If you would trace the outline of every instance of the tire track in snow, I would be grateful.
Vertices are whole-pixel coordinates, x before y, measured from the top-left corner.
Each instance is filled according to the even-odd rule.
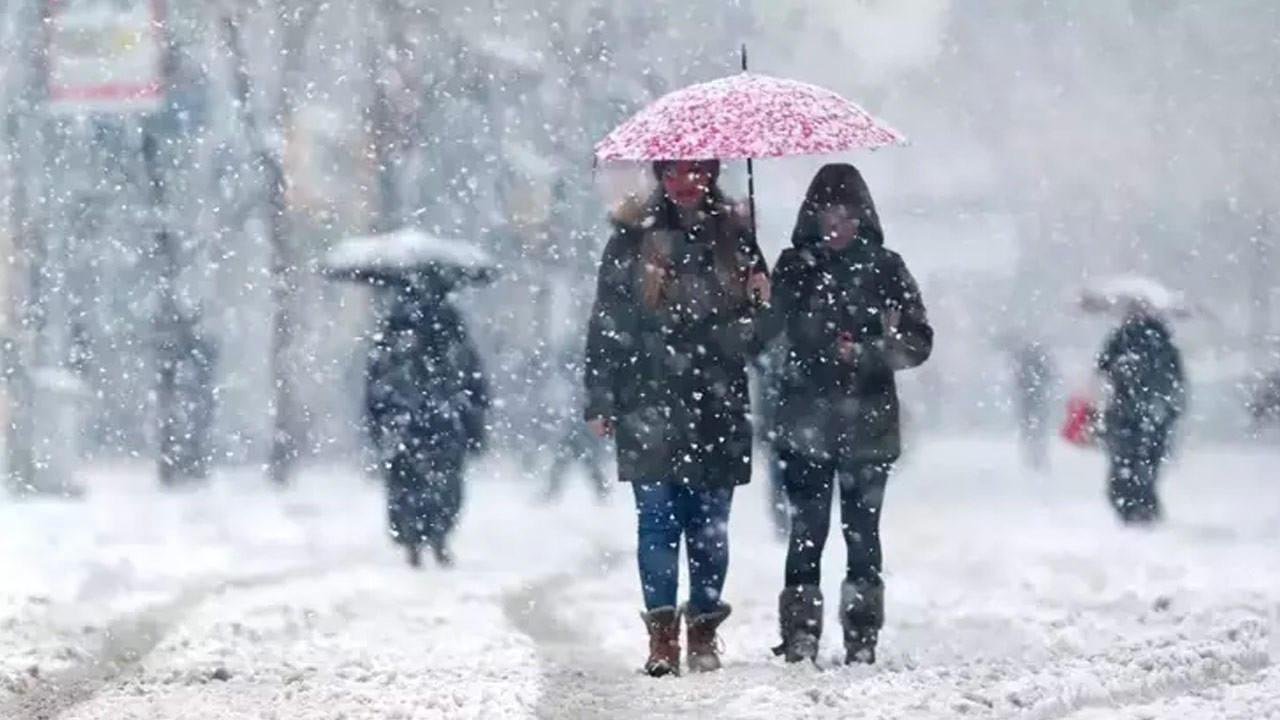
[[[1225,641],[1199,642],[1198,646],[1155,649],[1136,647],[1131,649],[1130,657],[1123,661],[1115,657],[1082,658],[1066,668],[1069,684],[1044,682],[1037,692],[1051,695],[1026,704],[1023,717],[1033,720],[1062,720],[1088,709],[1118,709],[1168,699],[1218,686],[1248,681],[1273,664],[1266,645],[1268,632],[1263,622],[1254,622],[1231,630]],[[1113,675],[1107,678],[1108,665]]]
[[[205,583],[183,589],[175,598],[117,618],[109,623],[103,633],[103,642],[93,653],[75,665],[45,676],[29,691],[0,702],[0,718],[19,720],[53,720],[73,708],[91,700],[105,687],[138,666],[159,644],[173,627],[190,612],[210,598],[233,591],[257,589],[304,578],[320,576],[367,560],[364,553],[344,561]]]
[[[584,578],[605,575],[618,566],[622,554],[599,548],[577,573],[569,572],[559,573],[510,591],[503,597],[503,610],[509,621],[535,643],[543,679],[539,700],[535,713],[537,718],[548,720],[572,718],[623,720],[656,717],[652,700],[639,687],[645,680],[637,669],[603,653],[600,644],[556,610],[563,605],[562,599],[576,582]]]

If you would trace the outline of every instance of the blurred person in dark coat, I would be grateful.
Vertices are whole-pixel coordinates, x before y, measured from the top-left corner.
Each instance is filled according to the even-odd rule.
[[[579,351],[562,355],[562,364],[553,375],[548,384],[552,392],[546,403],[554,414],[556,438],[552,453],[552,462],[548,472],[545,499],[550,502],[562,496],[567,475],[576,468],[585,472],[597,499],[602,502],[608,495],[609,489],[604,470],[606,441],[593,434],[580,418],[584,409]]]
[[[442,566],[453,564],[448,542],[462,505],[464,472],[469,457],[484,448],[486,413],[490,403],[488,386],[475,346],[449,296],[450,284],[428,271],[402,281],[389,283],[385,291],[391,293],[389,309],[377,332],[369,360],[366,381],[367,420],[371,438],[378,454],[387,485],[390,531],[394,540],[405,548],[410,565],[420,566],[422,549],[428,548]]]
[[[1124,321],[1108,338],[1097,360],[1097,369],[1106,386],[1108,400],[1103,415],[1103,440],[1110,458],[1108,493],[1111,503],[1125,524],[1148,524],[1161,519],[1162,510],[1157,491],[1160,472],[1168,454],[1171,439],[1186,406],[1187,396],[1182,357],[1166,320],[1143,303],[1133,302],[1129,307]]]

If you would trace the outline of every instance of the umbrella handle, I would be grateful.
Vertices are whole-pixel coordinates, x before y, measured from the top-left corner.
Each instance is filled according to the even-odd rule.
[[[758,248],[757,239],[756,209],[755,198],[754,165],[752,158],[747,158],[748,190],[748,200],[750,220],[749,229],[749,238],[753,245]],[[741,67],[743,72],[748,72],[748,51],[745,41],[741,46]]]

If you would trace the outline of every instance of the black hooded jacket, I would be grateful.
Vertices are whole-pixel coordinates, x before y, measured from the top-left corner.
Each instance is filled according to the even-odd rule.
[[[767,337],[785,336],[788,348],[776,417],[777,442],[785,449],[845,464],[864,462],[891,462],[901,454],[901,438],[895,372],[923,364],[932,352],[933,334],[917,284],[899,255],[884,247],[883,231],[867,186],[858,171],[852,165],[827,165],[815,177],[799,213],[790,250],[783,251],[773,275],[773,301],[762,333]],[[822,239],[818,221],[819,212],[834,203],[850,207],[860,222],[857,240],[837,252]],[[851,361],[838,356],[841,335],[853,338],[857,348]]]

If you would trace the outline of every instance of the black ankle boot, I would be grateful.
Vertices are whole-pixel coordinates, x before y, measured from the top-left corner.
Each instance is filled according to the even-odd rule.
[[[884,590],[882,582],[878,579],[870,581],[846,582],[842,585],[841,616],[846,654],[846,664],[871,664],[875,663],[878,634],[884,623]]]
[[[818,586],[805,585],[784,588],[779,597],[779,614],[782,643],[773,650],[775,655],[783,656],[789,664],[807,660],[811,662],[816,661],[823,627],[824,602],[821,590]]]

